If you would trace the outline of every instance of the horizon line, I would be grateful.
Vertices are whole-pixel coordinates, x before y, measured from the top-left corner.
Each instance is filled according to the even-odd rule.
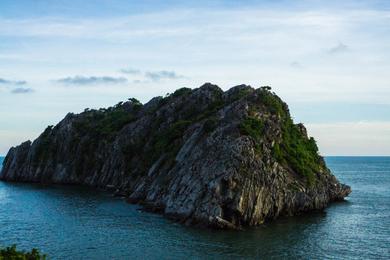
[[[390,155],[320,155],[323,157],[390,157]],[[6,157],[6,155],[0,155],[0,157]]]

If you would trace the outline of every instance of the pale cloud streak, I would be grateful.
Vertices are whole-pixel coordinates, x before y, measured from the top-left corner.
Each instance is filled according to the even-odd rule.
[[[170,80],[172,80],[186,78],[182,75],[177,74],[175,71],[169,71],[163,70],[161,71],[149,71],[145,73],[145,77],[153,81],[158,81],[167,79]]]
[[[24,87],[27,83],[26,81],[22,80],[12,80],[1,78],[0,79],[0,86],[9,91],[10,93],[15,94],[22,94],[31,93],[34,91],[33,89],[28,87]]]
[[[0,84],[5,85],[23,85],[27,84],[27,82],[23,80],[10,80],[2,78],[0,78]]]
[[[19,87],[17,88],[15,88],[11,90],[11,93],[16,94],[25,94],[34,92],[35,91],[31,88]]]
[[[337,43],[339,44],[329,49],[328,52],[331,54],[336,54],[345,52],[349,50],[349,47],[346,45],[340,42],[341,43]]]
[[[170,70],[166,70],[146,71],[144,72],[138,69],[134,69],[130,68],[131,69],[122,69],[118,71],[126,75],[136,77],[132,82],[138,84],[138,83],[157,82],[168,80],[186,79],[187,77],[181,75],[174,71]]]
[[[92,85],[99,85],[108,84],[106,85],[124,84],[129,83],[127,79],[123,77],[100,76],[83,76],[77,75],[77,76],[61,78],[62,79],[54,80],[57,82],[66,85],[77,85],[81,86]]]
[[[120,72],[126,74],[133,75],[137,75],[141,74],[141,70],[137,69],[129,68],[127,69],[121,69]]]

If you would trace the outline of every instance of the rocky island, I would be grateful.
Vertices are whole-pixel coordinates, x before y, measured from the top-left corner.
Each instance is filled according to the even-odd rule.
[[[49,184],[75,184],[107,189],[127,198],[129,202],[143,205],[145,209],[156,211],[185,224],[219,228],[238,228],[258,225],[281,216],[288,216],[325,208],[330,202],[344,199],[351,191],[350,187],[341,183],[333,176],[320,155],[314,138],[309,138],[303,124],[294,124],[286,104],[267,87],[255,89],[246,85],[239,85],[224,92],[216,85],[207,83],[196,89],[182,88],[165,97],[157,97],[144,104],[133,98],[106,109],[93,110],[87,109],[81,114],[70,113],[55,126],[49,126],[34,142],[28,141],[10,149],[4,161],[0,179],[5,181],[34,182]]]

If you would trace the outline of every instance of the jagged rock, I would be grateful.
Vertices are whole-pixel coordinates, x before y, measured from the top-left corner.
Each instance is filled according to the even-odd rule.
[[[236,86],[225,92],[215,85],[208,83],[194,90],[183,88],[164,98],[160,97],[154,98],[144,105],[133,99],[107,109],[89,110],[77,115],[69,113],[57,126],[47,128],[33,143],[29,141],[11,149],[5,158],[0,178],[6,181],[14,181],[86,185],[110,190],[119,196],[126,196],[129,202],[142,204],[146,209],[156,211],[187,224],[221,228],[235,228],[258,225],[281,216],[299,214],[306,211],[322,209],[332,201],[344,199],[351,191],[350,187],[339,183],[326,166],[324,160],[319,155],[314,139],[307,136],[306,130],[302,124],[293,124],[286,104],[266,87],[257,89],[244,85]]]

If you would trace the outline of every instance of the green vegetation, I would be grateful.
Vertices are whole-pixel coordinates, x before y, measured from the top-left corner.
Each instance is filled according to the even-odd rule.
[[[213,131],[216,127],[218,123],[218,119],[213,116],[224,104],[221,95],[204,110],[200,110],[198,105],[194,104],[191,106],[184,102],[182,107],[176,108],[181,116],[181,118],[174,122],[167,128],[155,134],[151,137],[151,145],[148,149],[145,160],[146,162],[146,168],[150,167],[150,164],[154,163],[164,152],[167,156],[166,163],[172,166],[176,163],[174,159],[182,144],[182,140],[184,133],[190,125],[205,119],[204,131],[207,133]],[[163,99],[160,105],[166,104],[168,99],[175,97],[186,95],[191,92],[191,89],[186,88],[182,88],[169,95]],[[164,121],[164,117],[157,117],[152,128],[159,128]],[[133,154],[135,149],[132,145],[124,148],[123,152],[127,154]]]
[[[45,130],[41,135],[35,151],[33,163],[37,164],[41,161],[43,161],[47,160],[50,153],[51,153],[52,143],[50,136],[51,132],[52,132],[53,126],[48,126]]]
[[[190,95],[193,91],[189,88],[181,88],[170,94],[168,94],[160,101],[158,106],[155,111],[159,109],[166,104],[170,102],[175,104],[174,108],[179,117],[167,127],[153,133],[149,140],[151,140],[146,148],[146,152],[142,160],[145,161],[145,168],[147,168],[164,154],[166,156],[164,165],[174,165],[176,155],[182,144],[184,133],[191,124],[205,120],[204,126],[203,130],[207,133],[211,132],[218,126],[218,118],[214,115],[218,110],[224,106],[223,93],[216,89],[213,97],[214,101],[208,104],[206,108],[202,105],[190,99]],[[151,129],[161,129],[161,127],[165,121],[164,115],[155,118]],[[123,148],[123,154],[134,154],[135,150],[137,149],[135,145],[131,144]],[[173,98],[180,98],[180,102],[173,102]],[[200,102],[204,102],[204,100],[199,100]]]
[[[270,112],[284,117],[287,116],[286,111],[285,113],[286,108],[284,108],[284,105],[282,101],[277,96],[273,94],[266,88],[262,88],[261,91],[260,102],[266,107],[270,110]]]
[[[192,121],[186,120],[178,120],[168,127],[168,128],[156,133],[150,137],[150,143],[145,147],[142,142],[135,144],[128,144],[123,146],[122,152],[126,157],[131,158],[135,155],[139,155],[139,163],[141,163],[143,169],[149,169],[164,153],[165,156],[163,164],[169,168],[173,167],[175,163],[175,157],[181,146],[184,133],[190,125],[191,125]],[[147,170],[137,172],[139,173],[132,176],[136,177],[139,175],[143,175],[147,173]]]
[[[118,132],[126,125],[136,119],[137,113],[143,105],[136,99],[132,98],[126,103],[121,102],[114,106],[107,109],[101,109],[97,110],[85,109],[84,112],[73,118],[73,126],[76,132],[72,137],[70,144],[73,151],[85,155],[79,159],[75,165],[75,172],[80,174],[84,172],[85,169],[93,169],[96,164],[96,158],[92,157],[101,140],[112,141]],[[52,137],[53,126],[48,126],[38,140],[33,160],[33,165],[36,166],[45,162],[49,159],[50,155],[56,154],[55,150],[57,145]]]
[[[30,252],[22,251],[16,249],[16,245],[12,245],[14,246],[3,248],[2,250],[0,247],[0,260],[6,260],[10,259],[17,260],[35,260],[46,259],[46,255],[41,254],[38,249],[33,248]]]
[[[88,133],[95,136],[102,137],[106,137],[110,138],[112,137],[127,124],[135,120],[136,118],[135,114],[143,105],[136,99],[129,99],[133,104],[132,108],[133,112],[127,111],[122,103],[118,103],[115,107],[111,107],[107,109],[91,110],[85,111],[80,119],[75,120],[74,125],[79,132],[84,134]]]
[[[312,138],[307,139],[300,131],[297,125],[294,125],[291,119],[287,119],[283,126],[282,131],[282,140],[279,144],[275,144],[273,148],[273,154],[280,163],[289,165],[295,172],[304,177],[305,177],[309,185],[313,185],[315,181],[315,175],[318,171],[321,164],[321,158],[318,153],[318,148],[314,139]]]
[[[221,96],[217,99],[207,107],[207,109],[197,117],[197,120],[201,120],[215,113],[222,108],[225,104],[222,98],[222,96]]]
[[[139,155],[139,162],[144,166],[141,168],[148,169],[161,156],[165,153],[164,167],[174,166],[175,162],[175,157],[181,146],[184,133],[190,125],[206,119],[204,131],[212,131],[218,125],[218,119],[214,115],[224,104],[221,92],[215,99],[215,101],[208,105],[206,109],[200,109],[202,106],[191,100],[186,101],[189,95],[193,91],[189,88],[181,88],[170,94],[168,94],[160,100],[158,106],[153,111],[149,111],[149,114],[156,116],[155,117],[150,128],[151,131],[148,140],[138,140],[137,143],[133,143],[123,144],[121,149],[123,154],[128,158],[131,158],[135,155]],[[181,105],[174,107],[180,117],[166,127],[165,128],[166,119],[164,114],[157,116],[153,114],[163,106],[171,102],[173,98],[180,98],[181,102],[176,103]]]
[[[252,90],[249,88],[242,88],[240,89],[234,93],[234,96],[230,97],[231,101],[235,101],[240,99],[248,95]]]
[[[250,136],[256,141],[260,141],[261,137],[262,137],[264,128],[264,124],[261,120],[257,118],[252,116],[249,116],[243,120],[239,126],[239,129],[241,134]]]
[[[239,126],[240,134],[249,136],[253,138],[255,142],[255,147],[257,152],[260,152],[260,147],[259,143],[264,133],[264,122],[261,120],[253,116],[249,116],[243,120]]]
[[[164,97],[163,96],[159,102],[159,105],[151,112],[153,113],[169,102],[171,99],[183,96],[191,93],[192,90],[189,88],[184,87],[178,89],[173,93],[167,93]]]
[[[72,145],[73,149],[77,149],[79,153],[86,155],[79,159],[75,165],[75,171],[81,174],[86,170],[94,168],[96,164],[96,158],[93,157],[94,151],[101,141],[112,141],[115,137],[118,131],[120,131],[123,127],[136,119],[137,112],[141,109],[142,105],[137,99],[132,98],[128,100],[132,103],[130,104],[121,102],[114,106],[107,109],[91,110],[87,110],[74,120],[73,125],[77,131],[77,135],[74,135]]]
[[[178,139],[182,138],[185,131],[192,122],[188,120],[179,120],[171,125],[170,127],[161,133],[154,137],[151,160],[154,161],[165,151],[168,151],[173,156],[175,156],[178,150],[180,142],[174,142]]]
[[[109,111],[105,113],[97,123],[95,127],[95,130],[101,134],[101,135],[108,136],[114,133],[115,133],[123,128],[123,126],[127,124],[135,119],[134,115],[133,115],[127,111],[124,110],[122,106],[117,108]]]
[[[180,88],[178,89],[172,94],[169,96],[176,97],[177,97],[185,95],[191,93],[192,90],[190,88],[182,87],[184,88]]]
[[[127,100],[133,103],[134,104],[143,106],[142,105],[142,104],[138,99],[134,98],[130,98]]]
[[[306,179],[309,184],[314,184],[316,175],[323,160],[318,154],[318,148],[313,138],[307,138],[293,122],[289,114],[287,106],[280,98],[270,91],[271,87],[265,86],[257,90],[257,100],[253,100],[252,96],[247,98],[256,104],[249,107],[249,114],[238,127],[241,134],[249,136],[254,139],[256,152],[261,152],[260,142],[264,134],[265,122],[257,117],[256,113],[259,109],[267,111],[273,115],[277,115],[282,125],[282,140],[274,145],[272,152],[277,161],[290,168],[295,172]],[[122,151],[127,158],[131,158],[143,151],[139,157],[144,166],[139,167],[147,169],[164,153],[167,157],[165,161],[172,165],[175,163],[174,159],[182,144],[184,133],[190,125],[204,120],[203,130],[206,134],[214,131],[219,122],[215,113],[226,104],[221,93],[216,91],[213,102],[206,107],[201,106],[196,102],[190,102],[190,94],[192,90],[188,88],[181,88],[162,99],[159,108],[174,98],[180,98],[183,102],[177,102],[174,108],[179,117],[167,127],[164,123],[166,119],[163,114],[155,117],[150,127],[151,131],[146,140],[137,140],[136,143],[123,144]],[[93,168],[96,159],[90,156],[101,141],[111,141],[124,126],[137,119],[137,113],[142,106],[141,102],[134,98],[130,98],[126,103],[121,102],[114,106],[107,109],[92,110],[87,109],[72,121],[77,132],[72,143],[75,150],[86,155],[76,166],[76,172],[82,172],[86,169]],[[55,147],[51,135],[53,127],[49,126],[41,136],[36,150],[34,162],[41,162],[46,160]],[[230,98],[230,102],[243,98],[254,90],[247,88],[239,88]]]
[[[314,139],[312,138],[307,138],[300,130],[298,126],[294,124],[289,114],[288,109],[281,99],[271,92],[269,87],[263,87],[259,90],[260,93],[258,102],[264,106],[269,111],[273,114],[278,115],[282,123],[282,138],[280,142],[275,144],[272,152],[277,161],[286,166],[291,167],[292,170],[301,176],[304,177],[309,185],[313,185],[315,182],[316,171],[318,173],[319,167],[322,163],[322,159],[318,153],[318,148]],[[263,134],[265,123],[253,116],[251,116],[256,109],[252,107],[251,109],[253,110],[247,118],[243,120],[239,127],[241,134],[250,136],[258,143]]]
[[[216,113],[219,109],[223,107],[224,104],[222,98],[220,98],[213,102],[203,111],[199,111],[199,108],[195,105],[182,112],[185,119],[194,122],[198,122],[204,119],[208,118]]]

